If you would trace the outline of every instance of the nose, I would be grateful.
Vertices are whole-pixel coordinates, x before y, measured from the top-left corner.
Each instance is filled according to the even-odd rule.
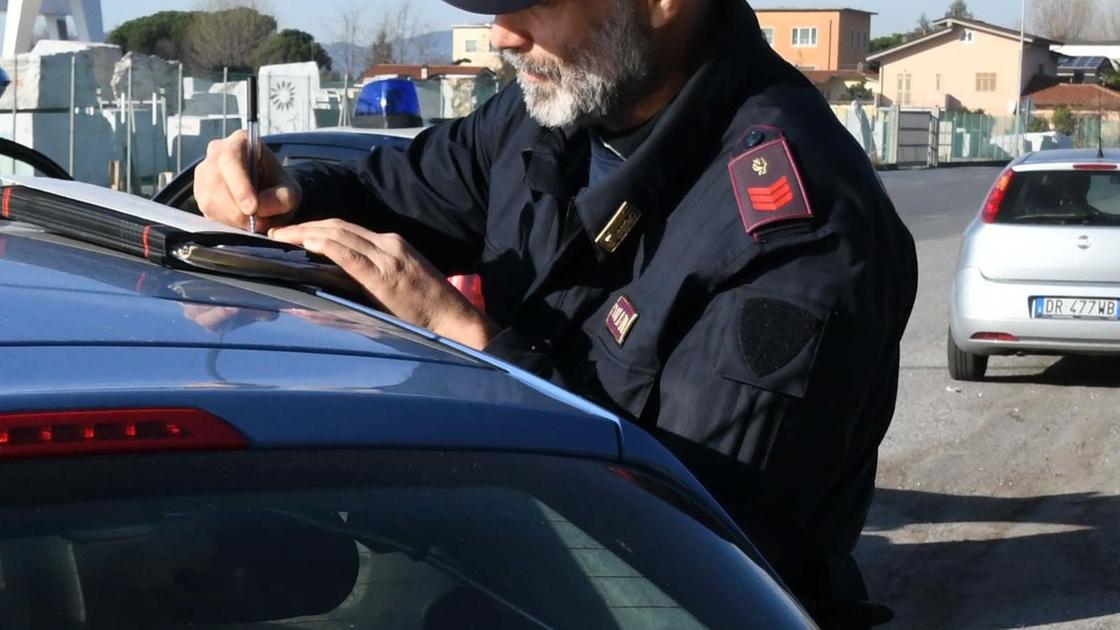
[[[532,47],[532,40],[527,31],[517,18],[517,13],[496,16],[491,30],[491,46],[497,50],[508,50],[525,51]]]

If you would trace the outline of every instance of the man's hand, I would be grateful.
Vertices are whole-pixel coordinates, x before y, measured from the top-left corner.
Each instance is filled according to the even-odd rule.
[[[436,268],[396,234],[379,234],[340,220],[327,220],[271,230],[269,236],[276,240],[293,244],[329,258],[361,284],[369,296],[398,318],[475,349],[483,349],[497,332],[495,324],[475,307],[444,278]]]
[[[286,224],[302,199],[302,190],[297,182],[284,170],[274,154],[262,142],[258,166],[258,190],[253,189],[248,168],[248,134],[242,130],[223,140],[212,141],[208,146],[206,158],[195,169],[194,188],[195,197],[200,209],[207,218],[236,227],[248,229],[250,215],[257,215],[258,232]]]

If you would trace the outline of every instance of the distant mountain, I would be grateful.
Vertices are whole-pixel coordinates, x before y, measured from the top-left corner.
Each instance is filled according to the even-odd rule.
[[[340,74],[344,74],[348,73],[352,76],[356,76],[360,72],[364,71],[368,54],[368,48],[342,42],[337,43],[324,44],[323,48],[331,58],[332,62],[332,70]],[[354,65],[359,67],[354,68],[348,67],[346,62],[347,58],[347,52],[350,52],[350,58],[354,60]]]
[[[453,51],[451,30],[427,33],[404,40],[403,44],[404,58],[403,63],[450,63]]]
[[[428,33],[405,39],[396,46],[402,56],[399,62],[412,64],[431,63],[452,63],[452,32],[447,30]],[[341,42],[322,45],[333,61],[332,69],[341,74],[349,73],[353,77],[357,77],[367,69],[369,48]],[[355,67],[348,67],[346,61],[349,50]]]

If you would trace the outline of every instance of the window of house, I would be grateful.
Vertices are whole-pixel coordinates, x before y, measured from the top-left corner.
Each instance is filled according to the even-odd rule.
[[[855,29],[851,29],[850,34],[850,44],[853,49],[859,47],[860,37],[859,39],[859,34]]]
[[[815,27],[797,27],[793,29],[792,45],[796,47],[813,47],[817,46],[818,40],[818,29]]]
[[[477,52],[478,48],[478,42],[474,40],[468,40],[465,45],[466,47],[466,52],[471,53]]]
[[[975,41],[975,32],[967,29],[961,32],[960,37],[960,41],[966,43],[971,43]]]
[[[774,29],[771,27],[763,27],[761,30],[766,40],[769,45],[773,46],[774,42]]]
[[[996,91],[997,79],[996,81],[997,73],[976,73],[976,92],[992,92]]]
[[[909,105],[911,101],[911,75],[907,72],[903,72],[898,75],[897,96],[896,102],[900,105]]]

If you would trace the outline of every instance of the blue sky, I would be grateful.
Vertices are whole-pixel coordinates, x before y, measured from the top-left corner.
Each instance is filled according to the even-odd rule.
[[[454,24],[486,21],[485,17],[475,16],[452,8],[438,0],[266,0],[282,28],[296,28],[310,32],[320,41],[334,41],[339,27],[332,16],[349,7],[364,7],[372,23],[376,21],[378,13],[396,6],[399,1],[407,1],[431,30],[444,30]],[[873,36],[911,29],[923,11],[932,18],[944,14],[951,0],[754,0],[752,5],[760,8],[781,7],[818,7],[845,6],[879,13],[872,21]],[[161,10],[189,10],[200,6],[199,0],[101,0],[106,28],[110,29],[124,21]],[[1016,0],[972,0],[969,4],[977,18],[1010,27],[1018,26],[1021,4]]]

